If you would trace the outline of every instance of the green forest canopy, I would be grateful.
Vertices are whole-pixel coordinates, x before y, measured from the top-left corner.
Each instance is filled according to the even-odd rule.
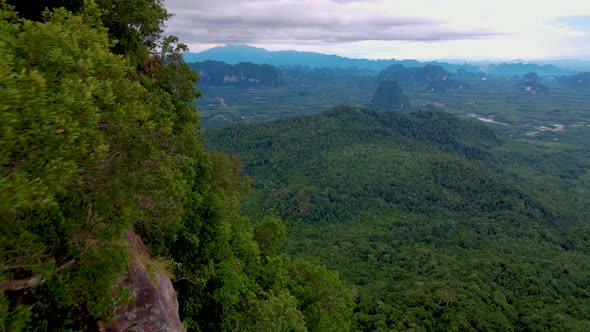
[[[590,320],[590,255],[587,199],[560,188],[560,175],[567,167],[571,180],[584,176],[590,163],[575,156],[545,156],[540,163],[530,146],[517,151],[516,145],[499,140],[489,127],[457,118],[447,113],[430,111],[412,112],[376,112],[345,105],[313,116],[289,118],[266,123],[236,125],[207,132],[209,147],[242,157],[245,174],[252,178],[254,188],[243,203],[244,211],[255,219],[264,211],[286,221],[290,230],[286,250],[295,256],[319,261],[339,271],[343,278],[357,287],[353,329],[362,331],[411,330],[461,331],[512,330],[544,331],[549,330],[586,331]],[[541,179],[552,174],[554,184],[548,187]],[[583,187],[579,180],[569,184]]]
[[[46,12],[31,1],[13,1],[17,10],[3,4],[0,21],[0,256],[0,330],[97,330],[113,321],[113,307],[131,300],[129,292],[114,283],[126,270],[128,261],[123,233],[131,228],[140,236],[154,258],[168,266],[180,304],[180,315],[188,331],[505,330],[589,330],[590,296],[588,206],[583,179],[589,161],[572,152],[503,142],[489,129],[440,112],[382,113],[343,106],[312,117],[292,118],[264,124],[232,127],[202,135],[193,103],[198,76],[179,60],[184,47],[176,38],[161,36],[164,21],[169,15],[159,0],[52,1],[42,3],[55,10]],[[240,159],[204,149],[205,138],[213,148],[240,157],[251,180],[240,177]],[[325,264],[339,273],[309,261]]]
[[[254,226],[237,211],[239,197],[249,188],[246,180],[239,177],[239,161],[218,153],[204,151],[193,100],[198,94],[194,87],[199,78],[179,58],[186,48],[173,37],[160,37],[167,12],[160,1],[138,0],[125,2],[102,0],[94,2],[44,2],[49,7],[69,6],[40,14],[31,6],[23,18],[5,3],[0,12],[0,133],[0,256],[0,331],[53,330],[97,330],[113,321],[113,308],[132,299],[116,282],[126,270],[127,258],[123,232],[132,227],[155,257],[169,263],[184,325],[190,331],[216,330],[299,331],[340,331],[350,329],[353,302],[348,288],[334,272],[308,262],[277,255],[276,249],[284,239],[284,227],[279,219],[264,219]]]

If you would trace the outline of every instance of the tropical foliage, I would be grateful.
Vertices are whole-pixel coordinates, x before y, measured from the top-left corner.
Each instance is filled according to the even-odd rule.
[[[300,257],[319,261],[341,272],[345,280],[355,285],[354,329],[366,331],[418,331],[551,330],[586,331],[589,327],[590,293],[588,293],[590,252],[587,201],[583,196],[570,193],[573,188],[584,189],[583,182],[575,181],[586,174],[589,161],[574,154],[542,158],[530,149],[516,150],[517,145],[500,140],[489,127],[459,119],[449,114],[431,111],[381,113],[349,106],[342,106],[313,116],[290,118],[267,123],[237,125],[208,132],[210,147],[242,157],[245,173],[253,179],[253,189],[243,204],[244,211],[255,219],[271,214],[286,221],[289,231],[286,252]],[[570,188],[560,190],[558,175],[567,168],[571,170]],[[542,178],[556,173],[550,186]]]
[[[248,190],[248,180],[239,177],[240,161],[218,153],[204,151],[193,99],[200,94],[194,89],[199,77],[180,59],[186,47],[173,37],[160,38],[161,26],[168,15],[159,1],[126,1],[68,2],[68,10],[59,7],[42,15],[29,7],[23,20],[13,8],[3,3],[0,20],[0,195],[0,331],[48,330],[95,330],[107,326],[114,318],[114,307],[131,300],[131,295],[120,283],[128,262],[123,232],[132,227],[148,247],[151,254],[171,268],[184,324],[190,331],[215,330],[301,331],[346,329],[351,325],[352,299],[348,288],[332,270],[276,254],[286,234],[280,219],[268,219],[254,226],[238,213],[239,197]],[[50,8],[64,3],[48,2]],[[272,317],[286,317],[280,322]]]

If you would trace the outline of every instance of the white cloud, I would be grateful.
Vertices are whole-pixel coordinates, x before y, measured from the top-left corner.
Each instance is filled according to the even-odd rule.
[[[168,0],[165,4],[175,16],[169,23],[168,33],[177,35],[194,50],[203,44],[248,43],[272,49],[282,48],[318,51],[357,57],[386,58],[413,58],[428,59],[446,57],[481,57],[536,58],[552,56],[577,56],[590,55],[589,48],[578,44],[577,49],[567,43],[588,41],[587,31],[581,31],[565,24],[555,24],[559,17],[590,15],[590,1],[568,0],[555,1],[531,0],[496,0],[492,1],[464,0],[439,1],[435,0],[398,0],[382,1],[338,0],[228,0],[211,1]]]

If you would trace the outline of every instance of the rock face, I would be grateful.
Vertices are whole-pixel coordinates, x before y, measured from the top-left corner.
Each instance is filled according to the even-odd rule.
[[[413,82],[428,83],[441,80],[450,80],[453,78],[451,74],[445,70],[441,66],[433,65],[427,65],[423,67],[414,67],[406,68],[399,64],[395,64],[381,71],[378,75],[377,81],[390,80],[402,82]]]
[[[394,81],[385,80],[380,83],[376,91],[373,96],[371,103],[374,106],[381,107],[402,108],[406,108],[410,106],[408,97],[404,94],[398,83]]]
[[[535,72],[531,72],[524,75],[524,76],[520,83],[519,88],[521,91],[530,93],[535,94],[548,94],[549,90],[546,86],[538,82],[538,76]]]
[[[387,80],[392,81],[397,81],[402,84],[407,83],[427,83],[426,91],[431,93],[436,92],[444,92],[449,89],[460,90],[469,88],[468,84],[464,82],[456,80],[452,74],[448,72],[440,66],[436,65],[427,65],[423,67],[414,67],[406,68],[399,64],[395,64],[380,72],[377,78],[378,81],[383,81]],[[464,69],[461,73],[466,76]]]
[[[559,77],[558,82],[561,85],[574,88],[589,88],[590,86],[590,72],[586,72],[584,73],[580,73],[576,75],[570,76],[563,76]]]
[[[282,72],[275,66],[265,64],[261,65],[246,62],[242,62],[235,65],[231,65],[223,62],[215,61],[203,61],[205,62],[188,63],[191,68],[199,72],[200,78],[200,83],[204,85],[213,85],[252,86],[276,86],[283,83],[283,79]]]
[[[178,314],[178,304],[171,281],[165,274],[154,272],[151,277],[145,262],[150,262],[149,255],[141,240],[131,229],[126,232],[126,239],[130,245],[130,263],[123,283],[132,293],[134,299],[131,303],[115,308],[116,321],[103,330],[109,332],[132,331],[136,332],[145,331],[154,331],[181,332],[185,331]]]

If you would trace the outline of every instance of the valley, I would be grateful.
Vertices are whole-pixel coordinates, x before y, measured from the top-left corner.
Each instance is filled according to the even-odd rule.
[[[178,0],[7,1],[0,8],[0,331],[336,332],[451,331],[590,331],[590,87],[589,10],[577,1],[491,4],[472,6],[430,0],[385,2],[360,0],[195,2]]]
[[[469,118],[473,115],[509,125],[495,129],[502,135],[511,135],[515,138],[526,138],[528,133],[537,131],[535,127],[550,127],[554,124],[561,124],[566,127],[560,134],[566,141],[571,140],[583,144],[590,141],[590,111],[587,106],[590,101],[590,97],[585,89],[575,89],[552,86],[551,95],[534,95],[521,92],[514,88],[514,83],[507,80],[468,81],[472,88],[455,92],[435,93],[426,92],[423,85],[417,84],[402,85],[404,92],[409,96],[412,107],[407,111],[425,109],[435,109],[453,114],[463,118]],[[201,86],[204,97],[197,101],[204,128],[215,128],[235,123],[269,121],[287,116],[312,114],[337,105],[346,104],[360,106],[368,106],[376,85],[375,79],[370,77],[356,77],[320,80],[291,79],[285,76],[285,85],[272,88],[259,87],[252,88]],[[555,134],[546,130],[535,139],[559,139]],[[222,105],[217,98],[223,98],[226,102]]]
[[[274,88],[201,87],[210,97],[199,102],[208,148],[241,158],[244,174],[252,179],[252,191],[243,199],[242,212],[255,221],[270,215],[286,222],[289,237],[282,251],[286,254],[307,259],[337,270],[354,289],[353,331],[540,330],[550,329],[580,331],[588,329],[590,266],[590,209],[590,97],[585,89],[574,89],[545,81],[550,93],[534,94],[519,87],[519,79],[465,79],[469,88],[430,93],[421,82],[402,82],[401,86],[412,106],[396,111],[379,106],[376,112],[370,102],[377,85],[375,77],[356,76],[320,79],[304,79],[284,76],[285,84]],[[233,102],[223,107],[209,102],[217,95],[231,96]],[[348,104],[331,108],[322,106]]]
[[[312,116],[292,117],[265,123],[240,124],[207,132],[208,147],[242,158],[245,175],[252,177],[253,188],[242,204],[244,213],[255,221],[269,215],[283,219],[288,227],[288,240],[284,249],[287,254],[318,262],[340,272],[344,279],[355,287],[354,329],[359,331],[402,330],[541,330],[552,327],[562,330],[582,331],[587,329],[590,296],[588,292],[590,251],[589,203],[590,160],[587,149],[571,144],[522,139],[499,139],[492,129],[500,126],[471,121],[438,111],[404,112],[379,112],[348,106],[341,106]]]

